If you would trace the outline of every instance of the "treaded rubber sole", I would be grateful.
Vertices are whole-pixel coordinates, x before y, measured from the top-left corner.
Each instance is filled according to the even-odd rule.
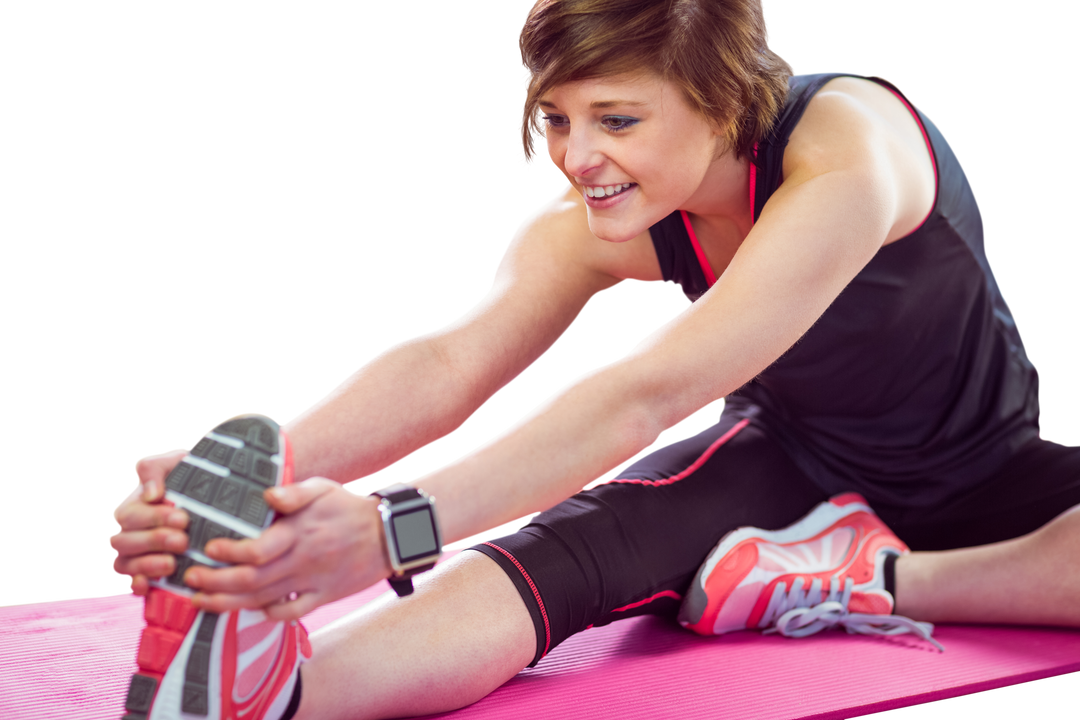
[[[161,681],[193,627],[196,633],[186,657],[181,709],[184,713],[205,716],[209,714],[209,682],[211,645],[219,615],[198,611],[190,601],[191,590],[183,584],[184,573],[194,565],[223,566],[202,553],[208,541],[221,537],[236,539],[257,537],[273,521],[273,512],[262,497],[267,488],[292,482],[288,443],[276,422],[262,416],[250,415],[229,419],[204,436],[166,478],[166,500],[188,512],[190,519],[188,528],[189,544],[186,554],[176,557],[175,571],[168,577],[155,581],[144,605],[146,622],[137,656],[139,671],[133,675],[125,703],[126,714],[122,720],[147,720]]]

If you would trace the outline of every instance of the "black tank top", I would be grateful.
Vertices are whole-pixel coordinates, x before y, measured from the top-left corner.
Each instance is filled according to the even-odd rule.
[[[923,114],[911,108],[924,129],[936,165],[937,187],[933,209],[917,231],[880,249],[797,344],[752,381],[728,397],[725,413],[752,414],[773,431],[792,458],[828,493],[857,489],[870,501],[911,508],[932,506],[981,482],[1022,445],[1038,435],[1037,373],[1027,358],[1012,317],[998,289],[984,253],[981,217],[965,175],[941,133]],[[757,148],[754,219],[780,184],[784,149],[810,98],[836,74],[791,77],[787,103],[769,136]],[[709,286],[681,214],[677,211],[649,229],[665,279],[681,284],[686,295],[695,301]],[[870,78],[896,92],[887,82]]]

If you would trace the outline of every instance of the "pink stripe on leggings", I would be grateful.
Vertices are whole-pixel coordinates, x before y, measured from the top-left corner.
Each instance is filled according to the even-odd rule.
[[[622,607],[611,611],[612,612],[622,612],[625,610],[632,610],[635,608],[639,608],[648,603],[661,598],[673,598],[679,600],[684,598],[673,590],[661,590],[663,591],[649,598],[626,604]],[[586,630],[590,629],[594,626],[590,625]]]
[[[636,608],[650,603],[654,601],[665,597],[669,597],[675,600],[681,600],[682,596],[678,593],[672,590],[665,590],[643,600],[614,609],[610,612],[621,612]]]
[[[490,542],[482,543],[494,549],[501,553],[512,562],[522,575],[531,589],[540,611],[543,618],[546,638],[544,650],[541,657],[547,654],[550,647],[550,628],[548,616],[543,602],[536,586],[522,565],[506,550]]]
[[[750,418],[744,418],[710,445],[690,466],[674,476],[657,480],[629,479],[612,479],[609,483],[638,484],[648,486],[662,486],[672,484],[687,477],[698,469],[721,447],[749,424]]]

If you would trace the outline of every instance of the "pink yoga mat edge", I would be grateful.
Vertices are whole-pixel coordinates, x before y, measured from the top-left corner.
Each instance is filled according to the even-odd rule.
[[[996,678],[955,687],[945,688],[925,693],[895,698],[845,709],[839,709],[801,717],[796,720],[843,720],[947,699],[996,689],[1080,671],[1080,661],[1053,668],[1042,669],[1013,676]]]

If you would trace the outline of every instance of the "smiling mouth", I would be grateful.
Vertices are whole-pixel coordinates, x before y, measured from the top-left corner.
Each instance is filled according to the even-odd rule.
[[[620,183],[620,184],[604,186],[583,186],[584,194],[589,197],[598,199],[616,195],[632,187],[636,183]]]

